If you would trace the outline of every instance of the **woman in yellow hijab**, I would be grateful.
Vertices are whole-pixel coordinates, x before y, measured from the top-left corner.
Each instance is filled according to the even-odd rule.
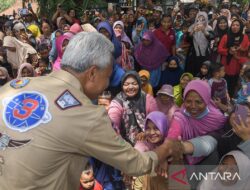
[[[181,106],[183,102],[183,93],[185,88],[189,82],[193,79],[193,75],[192,74],[187,72],[188,73],[183,73],[180,79],[180,83],[178,85],[174,86],[174,96],[175,102],[177,106],[181,107]]]
[[[32,34],[36,39],[40,37],[41,35],[41,34],[40,30],[38,26],[34,24],[32,24],[27,27],[27,28]]]
[[[140,80],[141,78],[142,89],[144,92],[153,96],[153,90],[151,84],[149,82],[150,77],[150,73],[146,70],[142,70],[139,72]]]

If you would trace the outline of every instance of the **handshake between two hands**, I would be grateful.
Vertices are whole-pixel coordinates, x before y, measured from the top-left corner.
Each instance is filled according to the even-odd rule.
[[[158,156],[159,160],[159,164],[156,168],[156,171],[157,175],[167,178],[168,176],[168,167],[171,162],[171,164],[176,163],[182,163],[183,161],[183,154],[185,153],[184,146],[184,145],[180,138],[178,140],[166,139],[165,140],[163,144],[158,147],[154,150]]]

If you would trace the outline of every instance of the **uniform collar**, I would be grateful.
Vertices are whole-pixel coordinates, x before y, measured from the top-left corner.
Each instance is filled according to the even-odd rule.
[[[50,74],[49,76],[52,77],[59,79],[59,80],[63,81],[69,85],[83,92],[83,90],[79,80],[72,74],[70,72],[63,70],[58,70],[60,71],[55,71]]]

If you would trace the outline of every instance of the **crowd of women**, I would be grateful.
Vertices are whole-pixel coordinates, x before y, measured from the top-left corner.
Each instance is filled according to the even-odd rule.
[[[177,139],[181,140],[183,145],[184,163],[191,165],[197,165],[205,163],[212,165],[224,165],[224,168],[218,167],[221,172],[225,171],[232,166],[237,166],[234,172],[238,172],[243,177],[241,181],[226,180],[204,181],[194,184],[192,188],[208,189],[249,189],[250,150],[249,146],[250,136],[250,5],[244,7],[234,2],[222,1],[218,7],[208,4],[196,3],[188,5],[178,3],[165,14],[161,6],[148,1],[148,6],[141,5],[137,7],[135,11],[131,9],[111,11],[85,11],[79,19],[74,9],[66,11],[59,4],[51,20],[44,17],[38,18],[31,7],[19,15],[14,15],[4,20],[0,33],[0,86],[15,78],[44,76],[59,70],[64,51],[70,39],[80,32],[98,32],[110,39],[115,47],[113,65],[113,71],[107,91],[103,92],[94,104],[104,105],[112,122],[114,130],[139,151],[146,151],[151,150],[161,144],[165,138]],[[132,183],[117,170],[92,158],[88,172],[84,171],[80,180],[82,189],[126,189],[147,190],[152,189],[167,190],[170,182],[159,176],[142,176],[133,178]]]

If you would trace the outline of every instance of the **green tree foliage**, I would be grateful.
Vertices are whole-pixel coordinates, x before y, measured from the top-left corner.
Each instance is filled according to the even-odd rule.
[[[0,3],[0,12],[1,12],[13,5],[15,2],[15,0],[1,0]]]
[[[41,16],[52,17],[52,16],[55,12],[58,4],[60,3],[64,9],[66,11],[72,8],[74,8],[75,9],[77,14],[81,14],[85,9],[92,8],[105,7],[107,3],[103,0],[37,0],[38,3],[40,8],[39,11],[39,12]]]

